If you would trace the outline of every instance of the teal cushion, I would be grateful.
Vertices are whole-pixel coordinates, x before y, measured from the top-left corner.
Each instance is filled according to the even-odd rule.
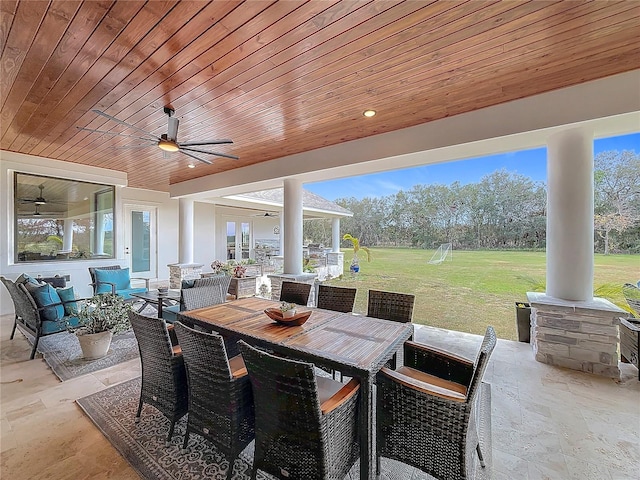
[[[177,319],[177,313],[180,312],[180,305],[174,305],[172,306],[164,307],[162,311],[163,311],[163,320],[164,320],[169,323],[173,323],[178,320]]]
[[[78,306],[75,300],[75,295],[74,290],[72,286],[65,288],[57,288],[56,290],[60,298],[64,305],[64,309],[65,315],[76,315],[78,312]]]
[[[41,317],[43,320],[55,322],[63,318],[64,316],[64,309],[62,305],[60,297],[55,288],[48,284],[39,285],[27,282],[25,286],[33,298],[39,308],[55,304],[60,304],[55,306],[41,310]]]
[[[67,316],[57,321],[46,321],[42,323],[42,333],[46,335],[47,334],[51,334],[61,332],[66,330],[67,326],[72,327],[77,327],[81,324],[78,318],[74,316]]]
[[[123,269],[107,270],[95,269],[95,276],[98,285],[96,293],[112,293],[111,284],[115,284],[116,290],[126,290],[131,288],[129,268],[125,268]],[[108,282],[106,283],[99,283],[101,282]]]

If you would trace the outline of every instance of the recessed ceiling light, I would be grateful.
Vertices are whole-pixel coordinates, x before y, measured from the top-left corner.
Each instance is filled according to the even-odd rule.
[[[188,168],[195,168],[195,165],[194,164],[190,164],[189,163]]]
[[[372,117],[376,115],[376,111],[374,110],[369,109],[364,111],[363,114],[366,117]]]

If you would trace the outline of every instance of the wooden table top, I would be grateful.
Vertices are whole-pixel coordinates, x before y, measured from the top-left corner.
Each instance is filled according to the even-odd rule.
[[[271,344],[286,347],[307,355],[327,359],[337,363],[368,371],[377,370],[383,359],[389,358],[396,349],[413,331],[411,324],[394,322],[358,315],[308,307],[298,308],[298,311],[313,310],[309,320],[301,326],[282,326],[271,319],[263,312],[267,308],[277,306],[280,302],[255,297],[252,297],[181,313],[193,322],[223,333],[230,333],[265,341]]]

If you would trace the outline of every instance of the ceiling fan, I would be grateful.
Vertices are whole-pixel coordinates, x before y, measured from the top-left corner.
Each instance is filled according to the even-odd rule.
[[[268,212],[264,212],[266,213],[252,215],[256,217],[269,218],[275,218],[279,217],[279,215],[278,213]]]
[[[36,207],[40,205],[44,205],[48,203],[62,203],[57,201],[46,200],[43,195],[43,191],[45,187],[42,183],[37,187],[40,191],[36,198],[21,198],[19,203],[25,204],[34,203]]]
[[[55,215],[59,215],[59,212],[41,212],[39,209],[42,204],[37,204],[36,202],[34,212],[24,212],[17,214],[21,217],[37,217],[50,218],[54,218]]]
[[[92,110],[95,113],[131,129],[143,134],[144,136],[127,135],[123,133],[98,130],[81,127],[77,127],[78,129],[91,132],[104,134],[134,138],[145,141],[146,143],[128,146],[128,148],[134,147],[147,147],[155,145],[163,151],[164,158],[169,158],[169,154],[173,152],[179,152],[187,156],[206,164],[212,164],[212,161],[195,155],[190,152],[217,156],[236,160],[239,158],[233,155],[211,151],[199,148],[205,146],[234,143],[229,139],[222,139],[201,141],[185,142],[177,142],[179,119],[173,116],[175,112],[173,108],[168,107],[164,107],[164,112],[168,118],[168,126],[167,133],[163,134],[159,137],[138,127],[96,109]]]

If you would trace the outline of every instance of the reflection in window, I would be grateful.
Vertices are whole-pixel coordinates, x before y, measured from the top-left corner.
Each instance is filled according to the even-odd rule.
[[[15,250],[15,262],[53,261],[98,258],[114,258],[114,212],[115,190],[112,186],[19,173],[15,173],[14,186]]]

